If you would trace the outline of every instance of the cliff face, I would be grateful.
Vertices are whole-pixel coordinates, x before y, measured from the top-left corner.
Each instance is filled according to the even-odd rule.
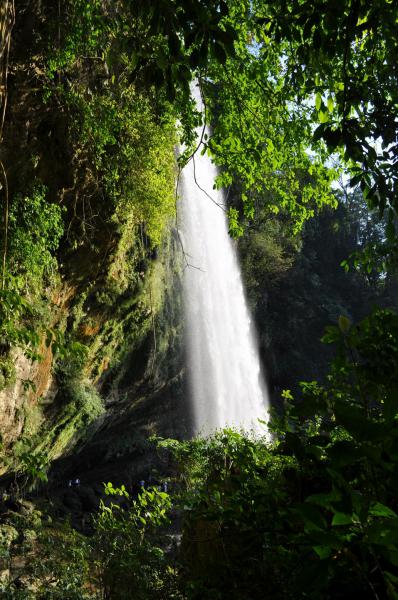
[[[3,36],[10,35],[10,50],[1,56],[3,67],[2,103],[5,113],[0,155],[3,168],[1,248],[5,258],[0,325],[0,431],[2,438],[2,472],[19,467],[22,447],[45,454],[50,461],[71,454],[91,442],[101,446],[104,460],[136,448],[136,440],[151,433],[184,434],[189,428],[188,418],[182,419],[183,381],[181,329],[179,244],[173,226],[175,163],[174,155],[175,129],[172,116],[156,112],[156,98],[126,81],[121,71],[111,73],[105,60],[63,55],[74,39],[68,28],[69,12],[60,15],[51,2],[18,2],[14,21],[12,14],[3,15]]]

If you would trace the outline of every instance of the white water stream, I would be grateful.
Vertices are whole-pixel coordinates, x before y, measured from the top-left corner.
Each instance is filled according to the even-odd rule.
[[[265,434],[264,426],[258,423],[258,418],[267,419],[268,399],[266,387],[262,373],[252,324],[246,301],[234,241],[229,237],[225,212],[219,205],[224,208],[224,194],[212,188],[218,171],[207,154],[201,156],[199,151],[182,171],[182,203],[184,251],[189,265],[185,270],[185,292],[186,330],[190,386],[194,407],[195,430],[197,434],[206,435],[221,427],[230,426]],[[199,91],[195,85],[195,94],[198,107],[202,110],[202,103]],[[196,134],[201,135],[201,128]]]

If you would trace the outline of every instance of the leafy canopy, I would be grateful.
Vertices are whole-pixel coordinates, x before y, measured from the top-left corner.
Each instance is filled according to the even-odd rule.
[[[397,108],[397,87],[396,82],[398,10],[395,3],[385,0],[369,3],[362,0],[331,1],[281,0],[270,2],[263,0],[191,0],[187,2],[164,0],[129,2],[121,0],[112,8],[99,2],[87,3],[82,0],[70,0],[64,8],[68,31],[62,48],[54,52],[48,66],[53,74],[79,60],[103,61],[112,82],[123,78],[152,95],[155,110],[161,115],[170,110],[180,121],[184,141],[194,147],[193,129],[201,120],[194,107],[190,93],[190,83],[194,77],[199,79],[207,107],[206,118],[213,128],[210,139],[203,139],[203,149],[209,150],[223,171],[216,185],[229,186],[233,180],[241,186],[243,213],[252,217],[256,194],[265,189],[273,195],[269,210],[289,209],[298,227],[320,206],[333,203],[329,185],[334,174],[324,166],[326,157],[336,154],[350,172],[352,185],[359,184],[371,208],[389,216],[388,241],[380,253],[396,255],[394,221],[396,212]],[[239,233],[238,214],[231,212],[231,233]],[[182,162],[190,157],[189,150],[182,158]]]

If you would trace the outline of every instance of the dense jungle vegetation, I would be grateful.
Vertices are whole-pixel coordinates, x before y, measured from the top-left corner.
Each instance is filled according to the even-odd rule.
[[[0,597],[14,599],[209,599],[398,599],[398,317],[397,313],[398,7],[392,0],[135,0],[4,0],[0,9],[1,112],[0,117],[1,240],[0,307]],[[267,369],[273,406],[263,439],[228,429],[206,439],[191,439],[182,383],[178,286],[184,264],[178,227],[178,183],[182,167],[199,152],[208,152],[220,170],[215,186],[226,189],[230,233],[237,241],[248,297],[257,324],[262,358]],[[93,471],[94,483],[67,488],[69,475]],[[190,89],[196,79],[205,104],[204,115],[197,113]],[[208,122],[212,132],[197,141],[194,129]],[[177,159],[175,147],[185,147]]]

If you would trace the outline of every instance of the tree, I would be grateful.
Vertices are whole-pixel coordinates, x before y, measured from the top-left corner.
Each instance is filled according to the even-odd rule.
[[[88,4],[80,0],[69,0],[63,9],[62,43],[50,62],[54,74],[67,74],[68,68],[82,56],[104,64],[110,80],[115,82],[122,77],[152,95],[154,108],[160,115],[170,109],[180,121],[183,138],[191,147],[182,158],[182,163],[190,158],[195,145],[193,129],[201,120],[194,107],[189,89],[190,82],[197,76],[206,102],[206,118],[213,128],[210,138],[201,140],[203,152],[208,150],[223,170],[217,185],[227,185],[239,178],[242,188],[243,213],[247,216],[253,215],[253,194],[264,188],[274,196],[269,210],[288,209],[300,225],[313,214],[316,206],[334,203],[329,190],[333,172],[324,166],[327,157],[336,152],[351,175],[351,185],[360,184],[370,208],[388,213],[387,243],[377,249],[381,255],[394,254],[397,178],[395,166],[398,155],[396,112],[398,99],[396,75],[398,10],[393,2],[382,0],[370,4],[362,0],[329,1],[280,0],[276,2],[239,0],[165,0],[130,2],[122,0],[112,7],[98,1]],[[236,222],[236,213],[231,211],[231,223]]]
[[[323,139],[329,151],[340,150],[355,176],[351,182],[359,183],[371,207],[377,207],[381,213],[386,209],[397,212],[397,175],[395,165],[398,155],[396,112],[398,101],[396,62],[398,49],[397,34],[398,9],[395,3],[385,0],[369,3],[362,0],[350,0],[322,2],[260,2],[263,13],[259,20],[262,29],[273,43],[286,43],[286,84],[294,87],[297,91],[297,97],[308,99],[315,95],[315,118],[320,122],[313,139]]]

